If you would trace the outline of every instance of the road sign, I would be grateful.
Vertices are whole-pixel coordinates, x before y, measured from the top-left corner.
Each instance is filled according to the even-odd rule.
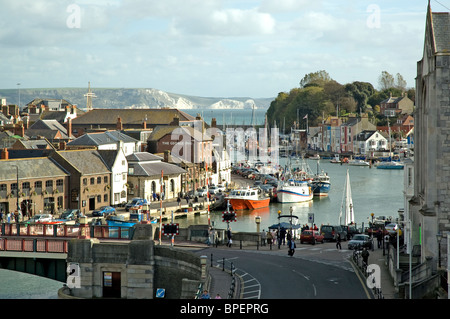
[[[236,213],[233,211],[224,211],[222,214],[222,221],[225,222],[236,222]]]
[[[162,230],[162,234],[166,235],[167,236],[172,236],[179,235],[179,224],[163,224]]]
[[[314,223],[314,213],[308,213],[308,222],[310,223]]]
[[[156,293],[156,298],[164,298],[165,296],[165,289],[163,288],[157,288]]]

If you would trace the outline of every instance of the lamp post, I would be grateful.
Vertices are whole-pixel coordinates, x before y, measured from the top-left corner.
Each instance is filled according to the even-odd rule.
[[[256,216],[255,219],[257,235],[258,236],[257,239],[258,237],[257,247],[259,247],[259,243],[261,243],[261,239],[260,228],[261,218],[260,216]]]
[[[442,268],[441,267],[441,245],[442,235],[439,231],[436,235],[437,240],[438,244],[438,269]]]
[[[19,204],[19,169],[17,165],[11,165],[16,168],[16,186],[17,184],[16,193],[16,202],[17,208],[17,212],[18,214],[20,209]]]

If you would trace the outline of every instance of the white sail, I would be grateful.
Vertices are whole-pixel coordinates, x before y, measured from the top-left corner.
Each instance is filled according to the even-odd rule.
[[[354,217],[353,204],[351,190],[349,172],[347,168],[347,173],[342,203],[341,210],[339,216],[339,224],[342,225],[348,225],[352,223],[354,223]]]

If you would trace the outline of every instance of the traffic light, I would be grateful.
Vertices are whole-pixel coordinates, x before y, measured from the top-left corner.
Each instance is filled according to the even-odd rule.
[[[179,224],[163,224],[163,228],[162,233],[167,236],[179,235]]]
[[[235,222],[236,220],[236,213],[233,211],[224,211],[222,214],[222,221],[225,222]]]

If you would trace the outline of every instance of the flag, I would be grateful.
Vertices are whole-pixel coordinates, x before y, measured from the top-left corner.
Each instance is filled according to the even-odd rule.
[[[303,118],[303,119],[307,119],[308,118],[308,114],[306,114]]]

